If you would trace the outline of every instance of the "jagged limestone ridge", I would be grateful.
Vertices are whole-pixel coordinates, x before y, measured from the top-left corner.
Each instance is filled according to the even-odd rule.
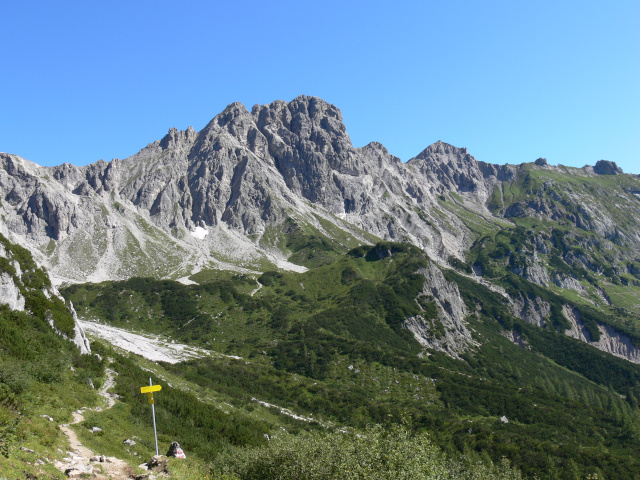
[[[126,160],[100,161],[82,168],[66,164],[45,169],[14,155],[0,154],[0,186],[3,218],[12,238],[29,247],[58,283],[128,278],[135,275],[180,278],[204,268],[229,268],[247,272],[272,268],[305,269],[288,262],[288,220],[293,220],[306,235],[320,235],[348,248],[380,238],[414,243],[442,265],[454,259],[464,260],[472,244],[486,233],[512,227],[524,217],[563,223],[596,235],[611,243],[614,262],[621,262],[640,246],[640,229],[637,224],[638,179],[621,173],[613,162],[600,162],[594,167],[570,169],[540,161],[531,164],[499,166],[477,161],[466,150],[438,141],[405,164],[376,142],[361,148],[353,148],[339,109],[317,98],[302,96],[288,102],[278,101],[248,110],[240,103],[231,104],[201,131],[171,129],[167,135]],[[570,278],[549,270],[545,250],[550,239],[547,232],[538,233],[540,247],[511,270],[539,285],[548,285],[551,279],[562,285],[574,285]],[[597,268],[598,259],[568,250],[563,260]],[[615,188],[617,201],[607,200],[608,187]]]

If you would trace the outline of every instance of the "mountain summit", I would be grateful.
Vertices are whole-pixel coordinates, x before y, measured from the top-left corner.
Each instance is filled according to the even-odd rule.
[[[404,164],[378,142],[359,148],[353,147],[339,109],[317,97],[301,96],[289,102],[277,101],[247,109],[240,103],[232,103],[200,131],[172,129],[163,137],[127,159],[97,162],[80,168],[67,164],[55,167],[41,167],[15,155],[0,154],[0,191],[3,233],[31,250],[50,271],[56,283],[122,279],[137,275],[180,278],[206,267],[258,272],[268,268],[304,269],[311,253],[303,248],[310,238],[321,239],[335,251],[345,251],[357,245],[382,239],[413,243],[442,264],[464,259],[483,231],[515,225],[514,219],[527,217],[561,222],[598,235],[627,252],[640,248],[637,220],[638,178],[624,174],[611,162],[599,161],[596,166],[576,169],[537,163],[501,166],[478,161],[466,150],[438,141]],[[616,203],[602,195],[605,187],[592,180],[601,177],[616,178]]]

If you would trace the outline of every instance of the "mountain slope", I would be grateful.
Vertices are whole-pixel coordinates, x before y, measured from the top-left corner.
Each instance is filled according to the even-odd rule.
[[[96,356],[88,354],[89,344],[82,330],[75,325],[73,314],[52,286],[45,270],[37,266],[27,250],[10,242],[0,233],[0,471],[5,478],[59,478],[62,474],[54,468],[53,462],[65,446],[64,437],[57,427],[57,423],[68,421],[73,410],[95,401],[94,384],[99,386],[104,372],[103,362]]]
[[[232,275],[187,286],[167,280],[141,279],[69,286],[62,292],[76,304],[81,316],[140,331],[156,332],[238,358],[217,355],[161,366],[172,375],[232,398],[228,402],[240,411],[252,411],[255,404],[272,404],[334,428],[362,428],[371,423],[407,423],[415,431],[427,431],[444,450],[472,456],[480,450],[497,462],[504,454],[530,477],[563,478],[598,473],[605,478],[632,478],[640,469],[634,458],[640,446],[637,399],[640,394],[640,366],[608,354],[558,332],[551,322],[543,328],[512,315],[510,299],[452,270],[442,270],[415,247],[405,244],[381,243],[375,246],[357,248],[330,264],[311,268],[304,273],[268,271],[255,280],[245,275]]]

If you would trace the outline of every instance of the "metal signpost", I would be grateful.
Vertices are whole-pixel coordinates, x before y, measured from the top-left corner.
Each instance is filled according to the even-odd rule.
[[[148,397],[148,401],[152,408],[153,426],[154,430],[155,444],[156,456],[159,456],[156,425],[155,416],[155,410],[154,405],[153,392],[160,391],[162,387],[159,385],[153,385],[151,377],[149,380],[149,386],[141,387],[141,393],[147,393]]]

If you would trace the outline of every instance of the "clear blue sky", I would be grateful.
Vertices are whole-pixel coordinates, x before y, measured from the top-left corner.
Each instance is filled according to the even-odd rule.
[[[376,140],[405,162],[437,139],[468,149],[477,159],[494,163],[521,163],[545,156],[551,164],[581,166],[605,159],[615,161],[627,172],[640,173],[640,1],[624,1],[376,1],[189,1],[33,2],[2,1],[0,8],[0,151],[15,153],[42,165],[85,164],[101,159],[125,158],[164,135],[170,127],[200,129],[230,102],[239,101],[249,107],[279,99],[288,101],[301,94],[318,96],[339,107],[355,147]]]

